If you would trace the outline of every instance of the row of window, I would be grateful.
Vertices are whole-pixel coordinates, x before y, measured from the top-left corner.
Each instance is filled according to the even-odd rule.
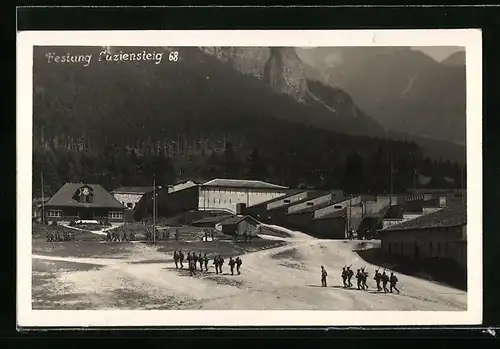
[[[49,217],[54,218],[63,217],[63,211],[61,210],[48,210],[47,215]],[[115,219],[122,219],[123,217],[123,213],[121,212],[113,212],[113,211],[108,213],[108,218]]]
[[[251,191],[241,190],[221,189],[203,189],[202,192],[212,193],[225,194],[233,194],[248,195],[246,194],[263,196],[274,195],[281,195],[281,193],[271,193],[263,191],[256,191],[258,192]]]
[[[434,257],[454,257],[450,255],[449,242],[433,242],[431,241],[426,244],[410,243],[399,243],[393,242],[388,244],[388,249],[389,253],[396,253],[409,255],[413,255],[414,258],[418,258],[423,256]],[[422,253],[421,249],[427,247],[427,253]],[[463,258],[463,249],[460,252],[460,258]]]

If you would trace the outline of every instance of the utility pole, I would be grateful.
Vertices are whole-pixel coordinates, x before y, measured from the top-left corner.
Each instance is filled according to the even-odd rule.
[[[390,199],[389,203],[391,207],[392,205],[393,187],[393,159],[391,154],[390,159]]]
[[[155,178],[155,174],[153,174],[153,243],[156,243],[156,189]]]
[[[417,172],[415,168],[413,171],[413,192],[415,196],[416,193],[416,186]]]
[[[350,194],[349,199],[349,208],[348,225],[348,229],[349,237],[351,232],[351,228],[352,210],[352,194]]]
[[[44,202],[44,187],[43,176],[43,172],[41,172],[41,187],[42,193],[41,191],[42,199],[42,219],[41,221],[43,225],[45,223],[45,219]]]

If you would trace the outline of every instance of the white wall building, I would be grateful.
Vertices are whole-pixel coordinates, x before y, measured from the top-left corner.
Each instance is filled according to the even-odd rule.
[[[286,195],[288,188],[283,186],[255,180],[214,179],[199,186],[199,202],[198,206],[199,210],[221,210],[228,211],[232,213],[236,213],[237,204],[244,204],[248,207]]]
[[[117,200],[121,203],[127,208],[134,209],[136,205],[145,193],[153,191],[153,186],[149,187],[121,187],[114,190],[111,193],[115,198]],[[157,188],[160,189],[160,187]]]

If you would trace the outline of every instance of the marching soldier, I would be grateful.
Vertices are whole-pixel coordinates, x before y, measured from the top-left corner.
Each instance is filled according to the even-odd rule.
[[[347,267],[346,273],[347,272],[348,283],[348,287],[352,287],[353,285],[351,281],[351,280],[354,275],[353,271],[349,268],[351,267]]]
[[[192,268],[191,267],[191,263],[192,259],[191,252],[188,252],[187,257],[186,257],[188,265],[188,269]]]
[[[215,256],[214,259],[214,263],[213,263],[215,267],[216,271],[216,274],[219,274],[219,256]]]
[[[387,284],[389,280],[389,278],[386,273],[385,270],[382,275],[382,281],[384,293],[390,292],[389,291],[387,288]]]
[[[242,261],[240,257],[238,257],[240,256],[236,257],[236,264],[237,274],[240,275],[241,275],[240,269],[242,264]]]
[[[323,267],[325,266],[321,266],[321,281],[322,287],[327,287],[327,272],[325,268]]]
[[[200,267],[200,271],[203,271],[203,267],[204,259],[201,253],[201,251],[198,256],[198,260]]]
[[[228,263],[230,267],[231,275],[234,275],[234,270],[235,262],[231,256]]]
[[[175,240],[179,240],[180,234],[178,229],[176,229],[175,234]]]
[[[379,272],[378,268],[375,272],[374,280],[376,281],[377,290],[380,291],[382,291],[382,289],[380,285],[381,280],[381,276],[382,276]]]
[[[214,241],[214,233],[213,228],[210,233],[211,239],[211,241]]]
[[[204,254],[204,259],[203,257],[204,261],[205,271],[208,272],[208,266],[209,258],[207,257],[207,253]]]
[[[363,274],[362,274],[360,269],[357,269],[356,277],[357,281],[357,286],[358,290],[362,289],[363,288],[362,286],[362,282]]]
[[[128,241],[128,238],[126,232],[124,232],[123,235],[122,241]]]
[[[179,255],[177,251],[174,251],[174,255],[173,257],[176,269],[178,269],[178,267]]]
[[[184,254],[183,253],[180,249],[179,251],[179,255],[178,255],[179,257],[180,269],[183,269]]]
[[[343,287],[346,288],[348,287],[347,280],[348,275],[347,274],[346,267],[343,267],[342,273],[341,275],[343,282]]]
[[[192,259],[194,266],[195,271],[197,269],[198,257],[193,251],[192,255]]]
[[[223,263],[224,265],[224,260],[222,256],[220,254],[219,257],[219,271],[221,275],[223,273],[222,269]]]
[[[399,295],[400,292],[396,286],[397,282],[398,282],[398,278],[395,276],[393,272],[391,272],[390,279],[389,278],[390,286],[390,293],[393,293],[393,289],[397,291]]]
[[[366,272],[364,266],[362,269],[361,267],[362,281],[362,285],[363,289],[368,289],[367,283],[368,273]]]

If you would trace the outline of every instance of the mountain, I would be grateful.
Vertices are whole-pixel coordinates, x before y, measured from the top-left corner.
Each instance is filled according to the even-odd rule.
[[[466,65],[466,55],[465,51],[460,51],[455,53],[454,53],[449,56],[440,62],[444,65],[462,67]]]
[[[422,52],[405,47],[381,47],[377,48],[367,47],[328,47],[330,48],[297,49],[298,54],[306,64],[305,72],[311,79],[319,79],[325,83],[343,90],[350,95],[360,108],[389,131],[410,134],[427,138],[460,144],[465,144],[465,127],[466,113],[465,109],[466,95],[465,64],[460,64],[460,53],[453,54],[449,59],[456,59],[457,64],[440,63]]]
[[[427,176],[447,176],[458,179],[457,164],[437,160],[442,156],[438,148],[425,149],[401,135],[394,135],[399,141],[391,140],[383,128],[364,113],[344,90],[308,78],[295,51],[286,48],[264,49],[237,48],[157,47],[152,48],[114,47],[106,49],[110,57],[118,57],[118,61],[99,60],[104,49],[100,47],[34,47],[33,124],[33,182],[36,190],[40,171],[44,173],[44,183],[54,189],[66,181],[98,182],[111,189],[120,185],[149,185],[154,172],[159,183],[169,184],[178,179],[206,179],[222,177],[263,179],[294,187],[304,183],[320,188],[349,188],[354,191],[386,190],[387,158],[393,155],[399,176],[395,188],[411,187],[415,167]],[[145,56],[147,52],[162,61],[127,61],[119,58],[132,53]],[[62,59],[49,61],[47,57],[64,56],[65,62],[89,56],[90,62],[64,63]],[[167,59],[177,51],[179,60]]]

